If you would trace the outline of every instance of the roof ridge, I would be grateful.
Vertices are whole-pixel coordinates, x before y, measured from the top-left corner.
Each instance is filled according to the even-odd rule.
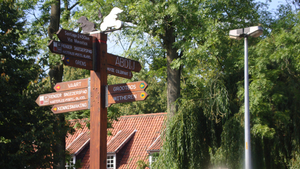
[[[124,118],[137,117],[150,116],[154,116],[167,115],[167,113],[165,112],[161,112],[159,113],[149,113],[145,114],[131,115],[120,116],[119,118]]]
[[[78,151],[73,154],[78,155],[86,145],[90,142],[90,138],[77,150]]]
[[[77,140],[84,134],[88,131],[84,132],[83,132],[78,135],[66,148],[67,149]]]
[[[115,151],[117,154],[121,148],[130,140],[133,135],[134,134],[135,134],[137,130],[135,129],[123,142],[119,145]]]
[[[160,134],[149,147],[148,150],[150,150],[150,149],[157,141],[161,136]]]
[[[84,118],[82,119],[71,119],[67,121],[72,122],[87,122],[83,120],[91,121],[87,119],[89,118]]]
[[[109,145],[116,137],[117,136],[123,131],[121,129],[120,132],[119,130],[115,136],[113,136],[113,138],[106,144]]]

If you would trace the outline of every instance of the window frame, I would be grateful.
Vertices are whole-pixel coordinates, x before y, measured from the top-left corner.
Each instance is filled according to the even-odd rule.
[[[156,161],[159,155],[159,151],[155,152],[157,151],[149,153],[149,165],[150,167],[148,168],[151,168],[152,163]]]
[[[116,154],[107,154],[106,163],[106,168],[109,169],[116,169]],[[109,163],[108,161],[108,157],[113,157],[113,158],[109,160],[113,160],[113,163]],[[114,166],[112,167],[108,168],[108,164],[112,164]]]

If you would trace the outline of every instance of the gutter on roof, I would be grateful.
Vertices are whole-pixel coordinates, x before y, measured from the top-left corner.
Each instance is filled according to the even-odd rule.
[[[75,156],[79,154],[90,141],[90,137],[78,150],[79,151],[75,152],[74,156],[75,154]]]
[[[119,147],[117,147],[115,151],[111,152],[106,152],[111,154],[114,153],[118,153],[126,143],[130,140],[137,130],[135,129],[125,140],[121,143]],[[116,136],[123,130],[120,130],[116,135],[109,143],[115,138],[116,138]]]

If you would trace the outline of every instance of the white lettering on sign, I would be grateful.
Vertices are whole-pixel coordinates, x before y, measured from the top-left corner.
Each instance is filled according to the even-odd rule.
[[[73,42],[73,39],[68,37],[67,38],[68,43],[69,42]]]
[[[86,62],[78,60],[75,60],[75,64],[78,65],[86,67]]]
[[[84,90],[79,90],[67,92],[64,93],[64,97],[72,96],[77,95],[85,94],[89,91],[86,89],[82,89]]]
[[[121,74],[119,75],[123,75],[130,76],[131,71],[130,73],[122,70],[116,69],[116,73]]]
[[[48,99],[51,99],[58,98],[62,97],[62,93],[55,93],[57,94],[53,94],[47,95]],[[45,98],[46,98],[46,97],[45,96]]]
[[[128,69],[133,70],[135,69],[135,62],[131,60],[125,58],[119,57],[117,57],[115,64],[115,65],[119,65],[117,66]]]
[[[65,98],[53,100],[50,101],[50,104],[57,104],[69,102],[80,101],[80,100],[84,100],[88,99],[84,96],[79,96],[81,97],[75,97]]]
[[[122,86],[118,86],[114,87],[113,88],[114,93],[116,91],[127,91],[125,90],[129,91],[131,89],[136,89],[136,85],[126,85]]]
[[[75,55],[74,52],[63,50],[62,53],[66,55],[70,55],[74,56]]]
[[[82,34],[78,34],[78,38],[84,40],[90,40],[90,37]]]
[[[137,98],[137,95],[135,94],[128,94],[130,95],[116,96],[112,98],[116,101],[129,100],[133,100]]]
[[[81,87],[81,82],[76,82],[68,84],[68,88]]]
[[[92,59],[91,56],[92,55],[87,55],[75,52],[74,51],[73,55],[79,57],[83,58]]]
[[[88,107],[87,103],[80,103],[78,104],[73,104],[62,106],[58,106],[57,109],[59,111],[67,110],[81,108],[87,108]]]
[[[112,72],[114,72],[114,68],[111,68],[107,67],[107,71]]]
[[[88,53],[92,54],[92,50],[90,49],[88,49],[80,47],[74,46],[74,50],[76,51]]]
[[[83,46],[88,46],[88,43],[87,42],[78,40],[79,39],[74,39],[74,42],[78,44],[85,45]]]
[[[72,49],[72,45],[70,45],[62,43],[61,45],[63,48]]]
[[[65,35],[68,36],[75,38],[78,36],[74,33],[67,31],[65,31]]]

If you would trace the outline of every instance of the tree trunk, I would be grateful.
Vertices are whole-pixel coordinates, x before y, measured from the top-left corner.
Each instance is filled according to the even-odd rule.
[[[178,110],[178,106],[175,102],[180,96],[180,68],[176,69],[171,69],[171,64],[174,59],[178,59],[180,57],[177,52],[177,50],[173,45],[175,41],[174,28],[171,23],[169,23],[166,29],[166,33],[164,38],[164,46],[167,51],[167,105],[168,113],[169,117],[172,117]]]
[[[64,114],[57,114],[55,115],[54,115],[56,120],[53,124],[53,128],[55,136],[55,141],[53,144],[53,161],[54,159],[53,169],[65,169],[65,141],[66,131],[65,122],[65,118]],[[50,70],[49,73],[51,84],[51,88],[53,89],[56,83],[61,82],[62,80],[63,70],[63,66],[61,63]]]
[[[66,134],[65,125],[65,118],[63,114],[56,114],[58,115],[54,115],[56,120],[53,127],[56,138],[57,138],[55,143],[53,143],[53,161],[54,159],[53,169],[65,169],[65,138]],[[53,39],[53,34],[57,32],[59,30],[60,18],[60,0],[55,0],[53,4],[51,4],[50,24],[48,28],[48,35],[50,39]],[[63,67],[62,63],[58,63],[57,66],[56,66],[49,71],[49,73],[52,89],[56,83],[61,82],[62,82],[63,71]]]
[[[48,28],[48,36],[51,38],[49,39],[53,39],[53,34],[58,31],[60,22],[60,0],[55,0],[53,4],[51,4],[50,22],[50,24]]]

